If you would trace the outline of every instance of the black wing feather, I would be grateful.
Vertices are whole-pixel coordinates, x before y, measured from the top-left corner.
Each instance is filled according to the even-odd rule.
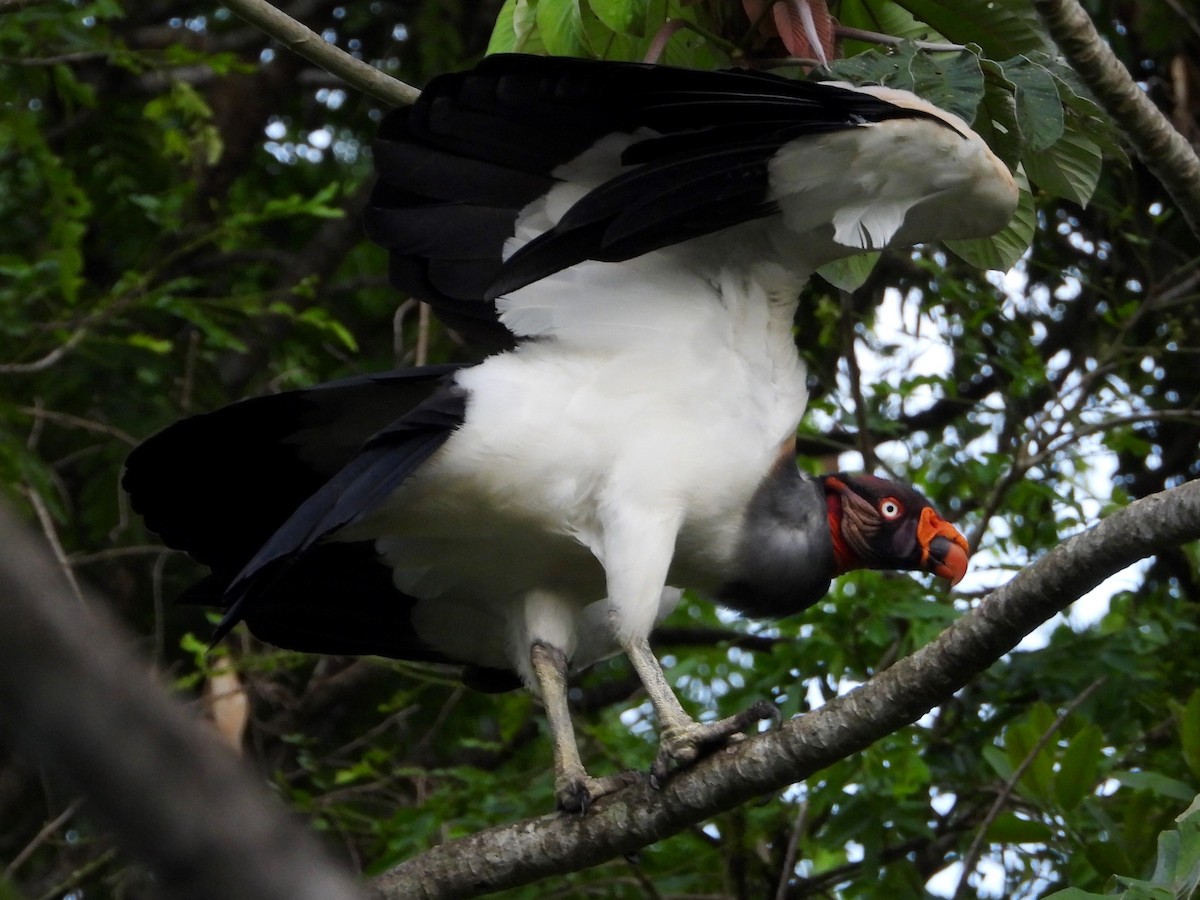
[[[382,489],[420,464],[461,421],[461,403],[446,379],[460,366],[443,365],[347,379],[298,391],[250,399],[173,424],[132,451],[122,480],[134,507],[169,546],[183,550],[213,571],[186,591],[179,600],[226,608],[221,634],[241,615],[257,637],[284,647],[311,652],[369,654],[424,661],[450,662],[415,636],[409,618],[415,600],[395,589],[390,568],[377,558],[372,542],[295,545],[284,554],[286,540],[295,533],[297,513],[318,496],[326,499],[366,457],[404,459],[398,471],[384,474],[373,491],[356,490],[339,497],[333,517],[346,515],[348,504],[369,505]],[[251,573],[236,593],[230,584],[269,547],[288,564],[271,566],[270,577]],[[239,597],[244,601],[235,613],[230,607]]]
[[[442,386],[424,402],[371,437],[344,467],[299,505],[244,566],[223,595],[227,610],[213,638],[218,640],[251,609],[261,595],[277,591],[278,580],[323,539],[374,510],[448,439],[465,418],[466,392],[453,383]]]
[[[213,412],[189,417],[150,437],[130,453],[121,482],[135,509],[168,546],[182,550],[229,580],[308,496],[344,466],[369,437],[427,398],[458,365],[441,365],[345,379],[306,389],[244,400]]]
[[[398,110],[384,120],[376,150],[379,184],[366,213],[368,234],[391,251],[393,283],[431,303],[440,316],[448,313],[471,336],[495,345],[508,334],[498,325],[491,299],[587,259],[617,261],[774,213],[768,198],[768,161],[781,146],[796,138],[893,118],[918,117],[942,121],[856,91],[742,70],[714,72],[630,63],[518,55],[489,56],[472,70],[434,78],[412,109]],[[621,163],[646,169],[635,176],[628,171],[594,191],[610,203],[588,194],[579,202],[587,208],[503,261],[503,249],[521,209],[554,187],[554,171],[612,132],[631,134],[642,128],[654,133],[626,149]],[[616,222],[624,211],[617,199],[632,192],[635,184],[641,211]],[[422,228],[439,207],[456,227]],[[683,198],[687,190],[716,192],[708,201]],[[463,277],[450,262],[470,259],[471,273]],[[467,303],[478,303],[482,313],[464,312]]]
[[[492,299],[548,276],[583,259],[616,262],[775,212],[778,207],[767,199],[767,161],[777,148],[773,143],[719,149],[681,162],[653,163],[638,167],[601,185],[577,202],[553,228],[531,241],[510,259],[487,291]]]

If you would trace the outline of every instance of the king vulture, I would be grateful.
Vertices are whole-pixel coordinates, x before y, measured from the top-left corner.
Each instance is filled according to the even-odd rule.
[[[808,476],[795,464],[794,435],[807,403],[806,377],[791,330],[801,288],[819,265],[859,251],[996,233],[1014,212],[1018,192],[1008,170],[962,120],[902,91],[801,82],[749,71],[695,71],[652,65],[507,55],[487,58],[470,71],[435,78],[413,107],[390,112],[374,145],[378,179],[366,216],[367,234],[389,252],[392,283],[429,304],[448,324],[496,351],[479,364],[395,371],[249,400],[180,422],[146,441],[129,458],[123,483],[150,528],[212,570],[189,594],[226,610],[218,636],[242,620],[263,640],[298,650],[459,663],[468,684],[501,689],[523,684],[544,703],[553,737],[557,803],[573,811],[628,782],[624,776],[591,777],[579,757],[567,703],[567,676],[619,651],[627,654],[659,719],[661,744],[651,774],[658,780],[772,712],[769,702],[706,725],[691,719],[674,694],[647,639],[688,588],[748,616],[779,617],[800,612],[826,594],[832,578],[856,568],[922,570],[957,582],[967,569],[967,542],[915,490],[868,475]]]

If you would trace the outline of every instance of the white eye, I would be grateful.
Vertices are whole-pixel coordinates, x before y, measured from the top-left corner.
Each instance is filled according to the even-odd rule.
[[[888,520],[894,520],[899,518],[903,513],[903,508],[899,502],[893,498],[888,497],[881,501],[879,505],[879,510],[882,516]]]

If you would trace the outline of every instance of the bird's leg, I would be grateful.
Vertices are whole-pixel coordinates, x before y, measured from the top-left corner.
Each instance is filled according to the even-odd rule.
[[[663,784],[672,764],[688,765],[705,751],[721,744],[757,720],[777,715],[773,703],[757,703],[740,714],[712,723],[700,724],[690,717],[681,706],[650,647],[648,636],[663,609],[664,589],[682,515],[677,506],[640,506],[629,501],[638,494],[631,490],[623,494],[622,515],[605,522],[603,557],[607,579],[611,631],[631,662],[650,699],[660,722],[660,748],[651,769],[652,784]]]
[[[636,774],[628,772],[597,778],[588,775],[582,763],[578,749],[568,704],[567,685],[567,660],[562,650],[536,640],[530,647],[530,660],[540,691],[552,734],[555,774],[555,795],[558,808],[568,812],[586,812],[592,800],[635,783]]]
[[[704,752],[726,742],[758,721],[779,718],[776,706],[768,701],[761,701],[734,715],[711,723],[698,723],[685,712],[668,682],[646,638],[634,638],[625,642],[625,651],[646,690],[660,723],[660,749],[651,768],[651,784],[659,788],[667,777],[672,763],[681,766],[689,765]]]

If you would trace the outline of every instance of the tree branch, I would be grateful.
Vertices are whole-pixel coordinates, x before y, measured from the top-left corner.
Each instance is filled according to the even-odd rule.
[[[1160,181],[1178,206],[1194,234],[1200,237],[1200,160],[1185,139],[1149,99],[1098,33],[1088,15],[1076,0],[1035,0],[1034,4],[1048,31],[1068,61],[1119,127],[1138,155]]]
[[[1060,545],[989,596],[929,644],[856,689],[773,731],[733,745],[673,777],[660,792],[637,786],[598,801],[586,816],[549,815],[487,830],[435,848],[383,874],[372,884],[376,898],[465,898],[598,864],[634,851],[750,799],[800,781],[920,718],[1013,648],[1028,633],[1115,572],[1163,548],[1200,538],[1200,480],[1135,502]]]
[[[5,508],[0,511],[0,681],[0,737],[86,798],[88,810],[111,824],[122,845],[153,868],[161,895],[190,900],[220,898],[297,898],[304,900],[350,900],[361,895],[351,880],[330,864],[310,834],[287,815],[237,759],[167,697],[145,672],[145,664],[124,649],[132,640],[98,612],[99,602],[83,607],[68,592],[62,575],[45,549]]]
[[[419,90],[384,73],[367,63],[348,54],[302,24],[263,0],[224,0],[224,5],[237,15],[278,41],[290,50],[371,97],[393,106],[411,105],[419,95]]]

